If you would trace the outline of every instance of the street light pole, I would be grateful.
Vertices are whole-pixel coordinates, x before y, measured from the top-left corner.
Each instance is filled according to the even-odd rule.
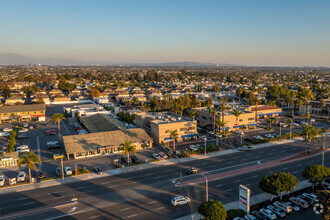
[[[61,169],[62,173],[61,171],[62,175],[62,180],[64,183],[64,173],[63,160],[63,156],[61,153]]]
[[[204,173],[200,173],[204,176],[205,180],[206,186],[206,200],[208,203],[208,180],[206,176],[205,177]]]
[[[204,143],[205,145],[204,146],[205,150],[204,155],[206,158],[206,142],[207,138],[205,134],[204,139]]]

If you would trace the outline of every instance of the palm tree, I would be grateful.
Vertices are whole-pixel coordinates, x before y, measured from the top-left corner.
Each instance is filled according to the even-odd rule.
[[[221,111],[222,121],[224,124],[225,111],[231,109],[224,103],[223,103],[217,108]],[[224,134],[224,128],[223,130],[223,136]]]
[[[243,93],[243,89],[241,87],[237,89],[236,92],[236,93],[239,97],[239,104],[241,100],[241,94]]]
[[[291,119],[287,119],[287,123],[289,124],[290,130],[290,141],[292,137],[292,126],[293,120]]]
[[[211,114],[212,117],[213,115],[213,131],[215,134],[215,118],[217,114],[217,112],[216,111],[212,111]]]
[[[194,119],[194,121],[196,116],[196,112],[194,109],[193,111],[189,111],[188,114],[188,116]]]
[[[173,150],[175,150],[175,142],[178,137],[178,135],[177,130],[174,130],[170,131],[170,136],[173,140]]]
[[[313,126],[309,125],[311,124],[306,124],[308,125],[303,126],[302,136],[305,140],[306,144],[305,150],[305,154],[307,154],[307,151],[309,143],[310,142],[313,130]]]
[[[37,168],[35,164],[42,164],[42,163],[38,155],[37,155],[32,152],[24,152],[20,157],[17,162],[17,166],[20,168],[22,165],[26,165],[29,171],[29,179],[30,183],[32,182],[31,173],[31,169],[37,170]]]
[[[270,117],[266,119],[266,120],[268,124],[268,128],[271,129],[271,124],[274,123],[274,118]]]
[[[58,126],[58,130],[60,133],[60,124],[61,120],[64,120],[65,119],[64,115],[59,113],[55,113],[52,117],[52,123],[56,123],[57,122]]]
[[[119,145],[122,147],[123,147],[122,154],[123,152],[123,155],[127,157],[127,163],[129,164],[130,159],[129,157],[131,152],[132,154],[133,152],[134,156],[136,151],[135,146],[133,146],[131,141],[126,141],[123,143]]]
[[[301,112],[301,108],[304,104],[304,102],[300,99],[299,98],[296,102],[296,106],[297,105],[299,109],[299,114]]]
[[[236,125],[237,127],[235,128],[238,128],[238,125],[239,117],[241,113],[239,109],[235,109],[237,110],[233,110],[233,113],[236,118]]]

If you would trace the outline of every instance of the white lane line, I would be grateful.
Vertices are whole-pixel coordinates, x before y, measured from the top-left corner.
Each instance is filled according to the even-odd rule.
[[[238,182],[242,180],[240,180],[236,180],[233,182]]]
[[[295,166],[301,166],[303,164],[298,164]]]
[[[245,186],[250,186],[252,184],[245,184]]]
[[[119,185],[114,185],[112,186],[107,187],[109,188],[114,188],[118,186]]]
[[[131,215],[126,218],[129,218],[134,217],[138,215],[139,214],[133,214],[135,215]]]
[[[133,179],[133,177],[129,177],[131,178],[124,178],[127,180]]]
[[[23,205],[28,205],[36,203],[37,202],[28,202],[30,203],[26,203]]]
[[[91,190],[82,192],[83,193],[89,193],[94,191],[95,190]]]
[[[231,164],[233,162],[230,161],[225,164]]]
[[[81,186],[81,187],[74,188],[77,190],[77,189],[81,189],[86,188],[85,186]]]
[[[27,197],[23,198],[17,199],[19,201],[29,199]]]
[[[294,171],[291,173],[296,173],[300,171],[298,171]]]
[[[233,190],[231,189],[226,189],[228,190],[224,190],[227,192]]]
[[[159,177],[155,177],[152,179],[158,179],[163,177],[161,176],[157,176]]]
[[[128,207],[126,208],[124,208],[119,211],[122,211],[129,210],[131,208]]]
[[[289,168],[285,167],[287,168],[283,168],[283,170],[287,170]]]
[[[201,165],[205,165],[209,163],[207,161],[206,163],[202,163]]]
[[[145,176],[150,176],[155,174],[152,173],[148,173],[150,174],[146,174]]]
[[[104,183],[100,183],[100,185],[104,185],[109,183],[111,182],[102,182]]]
[[[284,151],[279,151],[282,153],[287,152],[283,150]]]
[[[148,204],[152,204],[158,202],[156,201],[150,201],[152,202],[148,202]]]
[[[219,187],[224,185],[222,184],[218,184],[220,185],[216,185],[216,187]]]
[[[212,167],[216,167],[218,165],[211,165],[213,166],[209,166]]]
[[[155,210],[165,209],[164,208],[166,207],[160,207],[156,209]]]
[[[90,217],[90,219],[96,218],[101,216],[102,215],[98,215]]]
[[[278,149],[273,149],[270,151],[276,151]]]

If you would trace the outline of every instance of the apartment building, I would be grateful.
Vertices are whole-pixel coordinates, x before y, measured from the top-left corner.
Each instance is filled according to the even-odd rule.
[[[149,112],[147,113],[144,112],[136,114],[135,119],[137,127],[143,128],[154,140],[155,143],[167,142],[173,140],[170,135],[170,131],[176,130],[178,135],[177,141],[181,142],[194,139],[197,139],[197,121],[190,118],[184,117],[183,116],[168,112]]]

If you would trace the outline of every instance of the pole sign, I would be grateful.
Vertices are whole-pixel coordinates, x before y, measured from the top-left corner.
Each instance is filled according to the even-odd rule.
[[[244,186],[245,185],[240,185],[239,188],[239,209],[241,209],[247,213],[249,213],[250,209],[250,189]]]

